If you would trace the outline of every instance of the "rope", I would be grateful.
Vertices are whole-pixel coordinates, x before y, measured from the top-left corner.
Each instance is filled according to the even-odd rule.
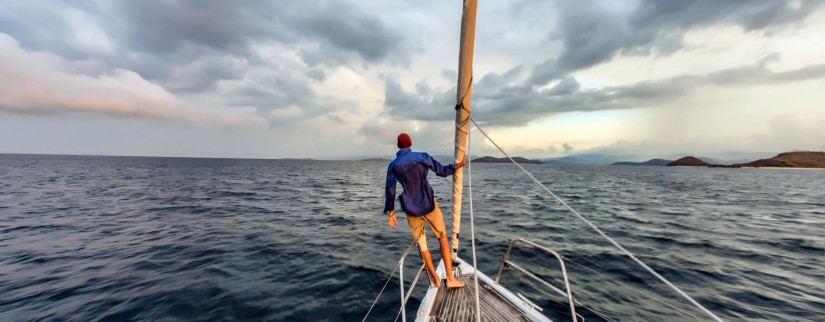
[[[468,177],[469,199],[470,214],[471,244],[474,274],[475,302],[476,321],[481,322],[480,315],[480,302],[479,297],[478,274],[476,255],[476,247],[474,231],[474,216],[473,207],[472,184],[472,163],[469,158],[471,147],[471,136],[468,129],[467,142],[467,153],[464,155],[468,165]]]
[[[606,239],[622,252],[675,291],[684,298],[718,322],[724,322],[724,321],[700,304],[687,294],[640,260],[633,254],[627,250],[571,207],[562,199],[546,187],[529,172],[513,159],[494,141],[481,129],[474,119],[470,118],[470,120],[481,133],[501,152],[513,163],[518,167],[543,189],[554,198],[563,206],[600,235]]]
[[[399,267],[400,265],[400,261],[395,267],[388,277],[388,278],[381,290],[373,302],[365,316],[361,322],[365,322],[371,311],[374,307],[374,306],[377,302],[384,291],[389,282],[392,278]],[[416,241],[413,241],[407,249],[402,256],[402,258],[408,255],[411,250],[416,243]]]
[[[412,290],[414,289],[422,271],[426,271],[425,266],[425,264],[422,264],[421,268],[419,269],[417,274],[416,277],[411,284],[411,286],[409,291],[404,298],[404,299],[400,307],[394,320],[394,322],[397,321],[401,313],[405,308],[405,306],[409,298],[412,294]],[[428,275],[429,277],[429,273],[427,273]]]
[[[702,318],[689,311],[651,297],[637,293],[636,296],[643,296],[651,300],[659,302],[668,307],[699,320]],[[568,257],[562,256],[566,263],[572,264],[590,272],[591,274],[603,276],[613,279],[613,277],[607,274],[595,270],[587,266],[572,260]],[[605,320],[611,322],[613,321],[597,311],[596,311],[594,307],[581,301],[576,300],[576,303],[586,308],[591,312]],[[577,294],[577,299],[583,299],[592,302],[590,297]],[[626,303],[635,307],[645,309],[645,307],[637,305],[628,302]]]

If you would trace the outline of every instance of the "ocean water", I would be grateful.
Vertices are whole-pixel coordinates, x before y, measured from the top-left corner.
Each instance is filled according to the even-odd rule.
[[[0,155],[0,321],[360,321],[410,241],[403,216],[397,229],[388,228],[382,211],[385,162]],[[543,183],[640,258],[727,321],[825,321],[825,171],[597,166],[526,165]],[[575,297],[591,311],[581,308],[590,321],[600,321],[593,311],[614,321],[701,321],[709,320],[621,254],[551,199],[512,164],[473,164],[473,193],[480,269],[494,276],[510,238],[523,237],[559,251],[565,257]],[[552,292],[536,287],[515,271],[505,271],[501,282],[538,303],[556,321],[569,321],[564,301]],[[558,267],[553,260],[524,248],[514,252],[512,258],[558,286]],[[377,303],[368,321],[393,321],[400,303],[396,277]],[[430,176],[446,216],[449,212],[451,179]],[[469,260],[469,217],[464,215],[460,256]],[[407,307],[412,316],[425,289],[422,282]],[[408,282],[421,261],[410,255],[405,268]],[[431,237],[430,249],[438,247]]]

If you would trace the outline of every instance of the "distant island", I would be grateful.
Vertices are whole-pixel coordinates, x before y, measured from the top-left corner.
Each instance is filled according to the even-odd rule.
[[[485,163],[511,163],[510,159],[506,158],[498,158],[490,156],[485,156],[475,159],[471,160],[472,162]],[[518,163],[523,164],[541,164],[541,161],[528,159],[521,157],[513,157],[512,159]]]
[[[762,159],[738,165],[742,167],[771,167],[794,168],[825,168],[825,152],[806,151],[804,152],[789,152],[781,153],[772,158],[766,159]]]
[[[706,166],[704,167],[710,166],[710,164],[701,159],[691,156],[688,156],[684,157],[666,164],[666,166]]]
[[[642,162],[629,162],[625,161],[609,163],[601,163],[616,166],[687,166],[721,168],[812,168],[825,169],[825,152],[813,151],[797,151],[781,153],[771,158],[749,161],[745,158],[733,160],[716,159],[707,157],[686,156],[672,161],[667,159],[657,158]],[[537,160],[520,157],[512,157],[517,162],[523,164],[566,164],[562,158]],[[510,159],[504,157],[500,158],[489,156],[485,156],[471,160],[472,162],[485,163],[511,163]],[[380,157],[364,158],[360,161],[390,162],[391,159]],[[451,156],[433,156],[445,164],[453,162]],[[599,164],[598,163],[585,163],[580,164]],[[605,160],[604,157],[598,160]]]
[[[781,153],[774,157],[766,159],[762,159],[750,162],[728,165],[711,164],[701,159],[691,156],[687,156],[667,164],[667,166],[692,166],[715,167],[725,167],[738,168],[742,167],[769,168],[825,168],[825,152],[805,151],[799,152],[789,152]]]
[[[617,165],[638,166],[665,166],[674,161],[663,159],[653,159],[643,162],[616,162],[611,165]]]

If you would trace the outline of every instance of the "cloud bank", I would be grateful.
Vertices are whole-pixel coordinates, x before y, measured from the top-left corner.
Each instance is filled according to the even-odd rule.
[[[138,129],[153,130],[150,119],[181,125],[177,131],[188,134],[194,124],[255,130],[245,148],[257,155],[268,148],[294,156],[384,153],[393,149],[396,132],[413,132],[418,147],[449,152],[452,140],[460,3],[428,0],[408,2],[334,0],[229,2],[217,0],[33,1],[8,0],[0,8],[0,111],[8,122],[39,116],[49,120],[94,114],[115,116]],[[759,137],[782,111],[799,119],[825,117],[815,104],[824,100],[813,88],[825,78],[825,50],[814,42],[825,32],[823,1],[638,1],[632,2],[519,0],[480,3],[476,44],[473,108],[474,118],[511,143],[510,148],[531,153],[570,154],[619,141],[645,141],[654,135],[677,141],[684,138],[660,132],[716,134],[702,138],[720,146],[733,137]],[[701,128],[722,125],[714,119],[738,114],[760,114],[723,132]],[[633,127],[604,130],[615,125],[603,117],[636,116]],[[189,134],[208,142],[225,142],[226,132]],[[103,118],[89,116],[87,126],[109,130]],[[687,121],[688,109],[703,116]],[[776,99],[787,92],[792,92],[786,102]],[[167,136],[178,136],[171,126]]]
[[[239,127],[265,125],[267,121],[248,109],[226,109],[218,111],[211,111],[199,108],[179,99],[161,87],[146,80],[133,71],[117,69],[110,73],[93,76],[71,73],[69,63],[59,57],[46,53],[28,52],[22,49],[14,39],[5,34],[0,34],[0,59],[5,63],[0,76],[0,109],[11,112],[26,113],[52,113],[69,111],[97,113],[125,117],[178,120],[198,124],[214,124]]]

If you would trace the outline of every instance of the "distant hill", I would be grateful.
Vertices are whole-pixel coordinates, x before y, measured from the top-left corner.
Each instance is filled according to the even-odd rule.
[[[639,166],[665,166],[674,161],[671,160],[661,159],[653,159],[643,162],[616,162],[611,165],[618,165]]]
[[[497,158],[490,156],[485,156],[475,159],[473,159],[472,162],[485,163],[510,163],[511,161],[507,158]],[[536,160],[532,160],[521,157],[513,157],[513,160],[521,164],[540,164],[543,162]]]
[[[698,158],[691,156],[687,156],[685,157],[684,157],[669,163],[665,165],[668,166],[704,166],[706,167],[710,165],[710,164]]]
[[[756,160],[756,161],[741,164],[738,166],[747,167],[777,167],[800,168],[825,168],[825,152],[819,152],[808,151],[804,152],[787,152],[779,154],[773,158]]]
[[[376,157],[374,158],[368,158],[360,160],[362,161],[381,161],[386,162],[393,161],[391,160],[386,158]]]

